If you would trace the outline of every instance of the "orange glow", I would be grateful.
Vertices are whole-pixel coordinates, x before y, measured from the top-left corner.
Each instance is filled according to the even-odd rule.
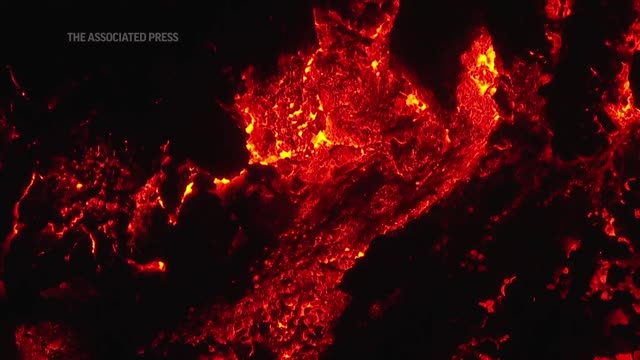
[[[545,7],[545,14],[548,21],[545,25],[545,34],[551,46],[550,52],[552,64],[557,64],[560,56],[560,51],[562,47],[562,27],[563,23],[572,13],[572,8],[574,4],[574,0],[547,0]]]
[[[214,181],[215,184],[218,185],[225,185],[230,183],[230,180],[226,178],[215,178]]]
[[[636,18],[627,31],[623,38],[612,43],[608,41],[607,45],[613,47],[618,53],[621,58],[620,69],[615,80],[615,91],[605,94],[605,109],[610,117],[614,120],[620,129],[628,128],[629,124],[636,123],[640,118],[640,114],[635,103],[629,80],[630,66],[633,56],[640,48],[640,18]],[[640,13],[640,2],[634,0],[634,4],[636,13]]]
[[[193,182],[190,182],[186,187],[182,197],[184,199],[188,196],[193,192]]]
[[[114,252],[135,255],[141,243],[151,240],[147,224],[159,214],[170,226],[178,223],[182,206],[193,193],[196,175],[204,174],[222,198],[245,184],[245,175],[261,165],[275,174],[269,183],[291,202],[293,215],[276,235],[275,244],[249,275],[253,289],[237,301],[216,305],[216,321],[195,324],[190,342],[224,344],[232,348],[264,346],[281,359],[314,359],[333,342],[332,327],[351,300],[339,287],[345,273],[365,257],[371,240],[399,229],[423,215],[455,189],[472,178],[489,176],[496,167],[482,161],[495,151],[509,152],[510,144],[488,146],[490,135],[512,115],[499,108],[494,97],[500,89],[514,110],[540,120],[543,101],[534,95],[550,77],[535,66],[516,61],[511,70],[504,68],[487,28],[478,28],[470,45],[459,57],[461,72],[455,91],[455,107],[443,108],[430,90],[413,80],[417,77],[390,60],[390,34],[400,1],[354,0],[353,12],[373,10],[377,15],[370,23],[344,18],[333,10],[314,8],[315,29],[318,41],[315,48],[282,57],[278,74],[267,80],[257,80],[249,68],[242,76],[245,92],[236,95],[232,109],[241,132],[244,128],[250,167],[236,175],[218,179],[189,161],[177,169],[177,193],[172,196],[163,191],[170,174],[163,168],[145,181],[138,181],[118,158],[102,147],[90,148],[82,162],[68,161],[45,176],[61,189],[77,188],[60,201],[60,221],[49,223],[44,231],[59,238],[71,229],[80,229],[88,237],[93,255],[106,249],[100,241],[109,241]],[[511,275],[494,285],[495,297],[478,303],[489,314],[498,311],[517,276]],[[163,273],[168,265],[159,259],[142,265],[130,260],[131,266],[141,272]],[[470,253],[480,273],[490,264],[476,246]],[[571,2],[566,1],[551,9],[561,17],[570,16]],[[565,247],[567,258],[581,246],[579,240],[570,240]],[[108,201],[105,193],[133,193],[131,198]],[[370,309],[373,317],[384,311],[384,302],[374,303]],[[603,290],[606,273],[593,278],[598,290]],[[510,337],[501,334],[491,341],[498,346]],[[102,213],[95,230],[90,214]],[[170,163],[167,144],[162,146],[166,162]],[[110,185],[104,174],[113,174],[115,185]],[[120,225],[126,225],[126,235],[116,232]],[[23,198],[37,178],[35,172]],[[569,276],[568,266],[558,271]],[[119,218],[126,218],[127,224],[118,224]],[[239,358],[235,353],[224,358]],[[126,249],[116,248],[125,242]],[[19,218],[16,204],[15,221]]]
[[[552,20],[560,20],[564,19],[568,17],[572,14],[573,0],[547,0],[545,8],[545,12],[548,18]]]
[[[629,65],[626,63],[621,63],[621,70],[616,78],[618,98],[618,103],[612,103],[607,105],[606,110],[611,118],[615,120],[620,127],[626,127],[628,123],[635,121],[638,117],[638,111],[635,107],[634,100],[629,81]]]
[[[281,186],[287,189],[294,180],[300,182],[305,190],[290,191],[288,195],[299,209],[294,221],[280,236],[282,247],[276,250],[265,263],[264,273],[255,274],[255,291],[224,312],[226,321],[233,323],[235,328],[254,328],[260,324],[267,326],[270,336],[266,343],[282,358],[305,358],[317,353],[332,342],[330,332],[324,330],[319,337],[308,330],[302,330],[302,336],[317,339],[303,348],[291,343],[294,336],[301,336],[287,324],[301,321],[303,298],[311,299],[313,306],[305,308],[317,324],[328,324],[336,319],[348,302],[347,297],[335,289],[345,271],[353,266],[357,259],[364,257],[369,242],[375,236],[398,228],[425,212],[435,202],[450,191],[457,182],[466,180],[484,153],[488,134],[497,126],[500,115],[493,97],[498,87],[497,79],[502,73],[501,64],[486,28],[479,29],[477,38],[460,59],[464,71],[456,92],[458,106],[452,113],[441,110],[430,92],[411,81],[412,76],[400,69],[390,68],[389,35],[399,4],[396,0],[389,8],[380,9],[382,22],[374,26],[353,23],[334,12],[315,8],[314,13],[319,46],[310,52],[291,55],[281,59],[281,72],[272,80],[263,83],[254,80],[249,69],[244,76],[246,92],[236,96],[235,108],[246,131],[250,163],[271,166],[281,174]],[[348,197],[350,184],[377,169],[387,174],[387,181],[372,193],[371,207],[350,209],[348,204],[341,205],[354,213],[340,222],[314,230],[314,239],[306,238],[305,233],[316,227],[326,215],[322,209],[323,198]],[[358,42],[342,42],[336,25],[346,27],[370,40]],[[213,325],[206,330],[225,342],[234,341],[236,335]],[[407,210],[399,211],[399,199],[412,193],[411,205]],[[321,245],[323,250],[316,260],[307,260],[309,249]],[[391,101],[383,108],[372,108],[382,94]],[[438,160],[454,148],[466,150],[448,154],[449,164],[443,167]],[[410,127],[398,127],[396,121],[403,117],[412,118]],[[313,288],[313,294],[306,294],[303,288]],[[247,314],[239,319],[235,314]],[[356,7],[365,3],[355,1]]]
[[[470,77],[476,84],[481,95],[484,96],[489,89],[491,95],[494,95],[496,90],[495,85],[495,80],[499,74],[496,68],[496,54],[492,45],[488,45],[485,50],[479,50],[480,54],[477,55],[477,59],[475,67],[470,70]]]

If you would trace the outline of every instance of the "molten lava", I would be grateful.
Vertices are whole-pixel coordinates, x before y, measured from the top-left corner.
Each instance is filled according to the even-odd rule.
[[[632,296],[632,307],[611,309],[605,324],[606,329],[630,326],[640,312],[640,287],[636,286],[640,264],[635,254],[638,234],[632,224],[640,218],[637,146],[640,115],[635,105],[629,78],[633,59],[640,43],[640,20],[635,20],[624,37],[608,42],[619,63],[616,81],[595,107],[610,118],[615,128],[606,134],[610,145],[599,154],[570,162],[556,159],[550,142],[553,133],[546,126],[545,101],[538,91],[552,81],[553,72],[562,58],[564,21],[573,16],[573,1],[549,0],[544,8],[548,56],[532,50],[530,59],[518,59],[504,65],[487,28],[477,28],[473,42],[459,58],[462,70],[456,90],[457,106],[452,110],[439,105],[433,93],[419,84],[413,74],[398,64],[390,52],[390,36],[401,2],[352,0],[345,9],[316,8],[313,12],[318,43],[313,48],[280,58],[278,74],[266,80],[256,80],[250,67],[243,75],[244,91],[236,95],[232,113],[246,133],[249,164],[234,177],[219,178],[189,161],[179,165],[168,154],[169,143],[162,147],[162,164],[155,174],[139,173],[128,151],[109,145],[95,145],[74,156],[39,164],[15,206],[13,228],[5,243],[5,253],[13,245],[37,258],[63,253],[66,264],[89,263],[97,273],[114,258],[125,258],[134,273],[155,274],[169,271],[172,263],[147,252],[157,238],[149,229],[160,221],[163,229],[178,228],[187,203],[202,192],[219,197],[226,207],[256,195],[265,207],[255,210],[265,216],[254,221],[274,236],[259,264],[251,267],[251,287],[236,301],[219,301],[192,311],[183,326],[161,335],[142,352],[161,354],[172,342],[206,346],[211,355],[232,359],[247,358],[263,347],[281,359],[316,359],[334,343],[333,326],[351,301],[350,296],[340,288],[345,273],[366,256],[373,238],[398,232],[473,180],[483,182],[498,171],[520,163],[517,175],[523,186],[509,205],[490,216],[488,228],[508,221],[536,190],[549,189],[543,206],[588,192],[591,206],[585,216],[602,235],[623,248],[623,256],[598,252],[588,286],[579,296],[582,301],[610,302],[620,292]],[[482,311],[481,331],[457,347],[455,359],[470,355],[489,360],[479,345],[487,342],[497,349],[514,340],[508,329],[484,333],[492,319],[498,319],[512,288],[522,281],[518,273],[504,270],[501,278],[493,283],[490,293],[474,302]],[[542,291],[557,292],[563,300],[574,296],[575,257],[593,240],[570,233],[559,246],[565,255]],[[18,346],[35,348],[45,346],[47,354],[65,348],[57,337],[61,327],[45,325],[18,327]],[[460,266],[482,274],[488,270],[485,246],[472,244]],[[544,143],[536,152],[526,153],[509,135],[524,127]],[[0,150],[19,137],[14,128],[0,116]],[[379,318],[392,301],[377,301],[369,309],[372,318]],[[51,339],[48,345],[36,345],[31,330]],[[625,273],[617,282],[610,279],[614,268]],[[615,354],[616,358],[632,358],[632,351]],[[181,190],[175,193],[166,190],[169,182]],[[436,253],[447,246],[445,240],[434,248]],[[69,284],[42,284],[63,289]],[[544,177],[549,174],[557,174],[559,181]],[[235,247],[244,240],[236,234]],[[202,178],[210,184],[202,191]],[[595,78],[599,69],[590,69]]]
[[[264,262],[264,270],[256,279],[253,291],[237,303],[219,309],[221,321],[204,326],[199,337],[184,340],[212,342],[222,347],[235,343],[250,345],[256,341],[274,351],[281,358],[313,358],[331,343],[330,326],[342,312],[349,298],[337,289],[345,271],[366,253],[368,244],[375,236],[392,231],[421,215],[456,186],[471,176],[485,153],[489,135],[502,120],[493,96],[498,90],[502,69],[488,33],[481,28],[471,47],[460,57],[464,70],[457,89],[458,106],[454,112],[440,109],[430,92],[411,81],[408,73],[392,66],[389,50],[389,33],[399,6],[397,1],[384,10],[381,2],[373,22],[362,27],[333,10],[316,9],[314,13],[319,45],[314,51],[282,58],[280,75],[264,83],[256,82],[248,71],[245,76],[247,91],[236,97],[236,108],[248,136],[247,147],[251,155],[250,162],[274,167],[278,174],[275,187],[285,191],[295,206],[295,216],[279,237],[279,245]],[[357,15],[364,3],[355,1],[351,11]]]

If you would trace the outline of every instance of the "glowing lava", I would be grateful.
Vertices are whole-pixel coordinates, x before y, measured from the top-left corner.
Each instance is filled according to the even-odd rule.
[[[497,90],[502,67],[486,30],[480,29],[470,49],[460,57],[464,70],[457,89],[458,106],[455,112],[442,111],[429,92],[412,82],[408,74],[390,67],[389,33],[400,3],[396,0],[391,7],[378,7],[375,23],[361,26],[346,15],[332,10],[316,9],[314,13],[319,43],[315,51],[282,58],[280,74],[266,83],[254,82],[250,71],[244,75],[248,91],[236,97],[236,110],[248,135],[247,146],[251,156],[250,163],[275,167],[279,176],[276,181],[295,204],[295,219],[279,237],[280,246],[269,255],[251,293],[237,303],[216,311],[220,321],[202,327],[196,336],[185,335],[184,341],[213,343],[214,352],[242,344],[251,348],[259,342],[282,358],[313,359],[332,342],[330,326],[342,312],[348,301],[347,296],[336,289],[345,271],[366,253],[368,244],[375,236],[397,229],[423,213],[472,173],[485,151],[488,136],[499,123],[501,117],[493,97]],[[365,2],[353,1],[350,10],[352,15],[358,15]]]
[[[178,225],[183,204],[197,193],[198,175],[203,175],[226,205],[257,187],[248,179],[256,172],[265,171],[270,192],[258,193],[266,203],[280,195],[292,209],[270,209],[270,216],[285,225],[278,227],[276,246],[270,247],[261,266],[252,267],[252,287],[239,301],[195,310],[184,328],[155,343],[178,342],[196,345],[207,344],[210,353],[230,359],[243,358],[261,346],[282,359],[314,359],[332,343],[332,326],[350,301],[348,295],[337,289],[346,271],[366,255],[371,240],[402,228],[472,178],[486,178],[515,152],[510,142],[492,143],[488,140],[500,126],[508,127],[525,117],[536,125],[543,123],[544,102],[536,92],[551,79],[549,74],[542,73],[540,63],[553,67],[561,56],[563,21],[572,15],[573,1],[548,0],[545,29],[550,48],[550,60],[540,57],[534,65],[518,60],[505,70],[487,29],[477,29],[474,41],[460,57],[462,70],[456,91],[457,105],[453,111],[442,108],[429,90],[421,87],[407,71],[394,66],[389,49],[390,33],[400,5],[399,1],[353,1],[341,11],[321,7],[313,10],[318,42],[313,50],[282,57],[278,74],[265,82],[254,79],[251,68],[243,75],[246,91],[236,96],[233,110],[239,126],[246,132],[249,165],[235,177],[217,178],[189,162],[177,166],[167,154],[168,143],[163,148],[162,169],[149,177],[135,175],[124,156],[104,146],[92,146],[75,159],[58,159],[34,172],[14,210],[14,228],[5,245],[9,246],[21,236],[38,235],[41,242],[30,252],[44,253],[60,245],[71,249],[81,246],[96,264],[105,258],[122,257],[139,272],[164,272],[171,264],[159,259],[140,264],[146,243],[155,241],[149,224],[157,213],[168,228]],[[580,178],[559,182],[565,191],[552,196],[570,196],[573,189],[585,189],[594,199],[589,218],[602,228],[602,236],[625,247],[630,256],[614,258],[600,253],[584,297],[610,301],[616,293],[627,292],[633,297],[633,309],[640,314],[640,292],[633,279],[639,266],[633,235],[622,230],[624,219],[639,219],[640,208],[620,209],[640,187],[628,146],[638,143],[638,114],[629,80],[631,61],[639,43],[637,20],[615,46],[621,62],[615,85],[600,104],[617,128],[609,134],[610,148],[593,158],[559,166],[553,159],[549,143],[533,163],[573,170]],[[566,258],[545,288],[566,298],[574,271],[569,262],[590,240],[566,237]],[[494,298],[485,297],[474,303],[485,309],[485,322],[499,313],[511,288],[523,279],[510,272],[495,285]],[[461,354],[478,354],[477,345],[488,340],[497,348],[511,339],[509,333],[487,338],[473,337],[457,348]],[[609,316],[608,327],[629,325],[629,309],[614,309]],[[168,197],[162,188],[172,177],[181,191]],[[626,271],[622,280],[612,285],[610,273],[615,266]],[[0,117],[1,139],[13,138],[5,121]],[[600,199],[603,188],[616,190],[613,202]],[[487,259],[475,246],[469,256],[479,263]],[[45,216],[35,219],[28,207],[42,209]],[[490,219],[495,224],[510,213],[508,209]],[[18,340],[25,342],[27,326],[18,330]],[[510,206],[517,208],[529,189]],[[57,330],[46,327],[41,332],[57,334]],[[530,179],[532,186],[546,179]],[[505,104],[497,105],[499,94]]]

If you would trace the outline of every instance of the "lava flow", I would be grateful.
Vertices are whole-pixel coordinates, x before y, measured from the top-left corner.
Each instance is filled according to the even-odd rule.
[[[247,91],[236,97],[236,107],[248,136],[247,148],[251,156],[250,162],[273,167],[277,173],[273,186],[284,191],[293,203],[294,215],[279,237],[279,245],[264,262],[264,269],[255,277],[254,290],[236,304],[217,309],[219,320],[210,322],[199,331],[201,335],[184,340],[211,343],[215,351],[231,351],[236,343],[252,347],[257,342],[284,358],[314,358],[331,343],[331,326],[348,303],[348,296],[337,289],[344,273],[366,254],[368,244],[375,236],[393,231],[422,214],[432,205],[473,174],[486,151],[489,134],[503,121],[493,97],[499,89],[499,77],[505,75],[486,29],[479,29],[471,47],[460,57],[464,70],[457,89],[457,108],[453,112],[440,109],[430,93],[410,80],[410,75],[392,65],[389,50],[389,34],[399,7],[398,0],[387,7],[380,1],[365,25],[355,20],[364,15],[365,2],[354,1],[347,14],[316,8],[314,15],[319,44],[315,51],[282,58],[280,75],[264,83],[254,82],[249,71],[245,76]]]
[[[163,292],[149,289],[156,280],[179,296],[194,296],[196,305],[156,327],[135,344],[138,356],[176,357],[175,345],[186,345],[204,359],[257,359],[263,354],[280,359],[317,359],[340,346],[335,324],[362,306],[367,325],[384,321],[386,311],[411,303],[411,286],[399,282],[385,296],[360,294],[344,286],[346,276],[366,260],[375,265],[374,242],[407,240],[406,228],[422,219],[446,216],[478,232],[468,237],[449,229],[434,237],[433,253],[489,286],[464,290],[479,316],[446,326],[462,328],[447,354],[453,358],[520,358],[513,344],[524,344],[533,336],[512,323],[520,319],[509,298],[513,294],[523,309],[558,300],[575,302],[578,314],[593,316],[608,339],[638,323],[640,311],[640,263],[636,255],[640,212],[638,157],[640,113],[635,105],[632,85],[633,59],[640,45],[640,1],[634,1],[634,20],[622,36],[606,39],[616,78],[609,79],[605,68],[588,67],[598,98],[584,109],[597,125],[605,144],[591,154],[567,160],[558,155],[548,96],[563,85],[555,76],[566,69],[567,27],[581,11],[573,0],[548,0],[542,10],[547,50],[531,49],[527,58],[515,56],[504,62],[487,27],[478,27],[459,60],[461,71],[455,92],[456,106],[447,107],[391,54],[391,32],[400,9],[400,0],[351,0],[342,8],[316,7],[312,12],[317,41],[312,47],[280,58],[277,74],[263,80],[250,68],[242,74],[242,89],[225,108],[245,133],[249,161],[240,172],[224,177],[192,160],[182,160],[171,153],[172,140],[165,142],[151,172],[140,167],[127,139],[122,145],[103,138],[65,156],[52,156],[36,162],[13,208],[13,224],[3,246],[1,291],[20,301],[20,312],[44,300],[72,299],[71,304],[84,304],[103,295],[110,306],[119,293],[136,305],[148,300],[133,288],[139,285],[154,296]],[[512,250],[514,240],[506,229],[516,228],[523,237],[520,218],[565,206],[571,219],[561,224],[550,248],[561,252],[543,286],[507,250],[490,252],[500,245]],[[51,320],[17,322],[12,336],[21,355],[28,359],[90,358],[91,351],[83,347],[81,325]],[[596,344],[590,358],[632,359],[639,354],[636,343],[615,340]],[[21,135],[5,114],[0,112],[0,175],[4,170],[5,150],[21,142]],[[492,190],[503,194],[497,205],[482,202],[482,192]],[[26,99],[26,92],[8,66],[16,92]],[[458,274],[445,266],[447,281],[456,282]],[[604,320],[592,315],[604,308]],[[426,254],[403,254],[412,260]],[[23,146],[38,147],[38,139]]]

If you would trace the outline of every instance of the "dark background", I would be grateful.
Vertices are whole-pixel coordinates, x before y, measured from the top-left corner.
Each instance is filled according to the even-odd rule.
[[[115,139],[127,139],[138,151],[141,166],[150,172],[162,144],[170,140],[173,155],[179,159],[190,158],[220,177],[232,174],[243,167],[248,157],[244,144],[244,134],[218,103],[231,103],[233,94],[239,90],[239,75],[249,65],[255,65],[259,76],[268,76],[276,70],[277,56],[313,46],[315,39],[311,1],[213,1],[210,6],[178,4],[170,1],[150,5],[144,10],[125,6],[88,9],[89,5],[67,2],[53,10],[27,11],[23,8],[3,12],[0,28],[0,109],[22,136],[4,155],[5,162],[0,174],[3,188],[0,194],[0,233],[8,233],[11,225],[11,209],[28,180],[34,162],[55,154],[70,155],[76,148],[70,131],[89,118],[90,143],[109,134]],[[411,277],[404,258],[418,246],[396,247],[389,245],[398,239],[376,239],[384,251],[368,253],[370,269],[355,271],[353,283],[368,284],[349,288],[358,297],[338,331],[337,344],[328,355],[340,358],[359,356],[417,354],[445,358],[467,333],[448,329],[449,316],[470,304],[456,300],[476,292],[458,287],[469,285],[463,281],[455,285],[443,277],[427,275],[441,271],[435,256],[422,259],[425,265]],[[550,49],[544,34],[543,1],[441,1],[403,0],[392,36],[392,53],[405,63],[445,106],[454,106],[459,69],[458,58],[471,42],[471,31],[483,23],[489,28],[498,53],[508,66],[515,56],[527,58],[529,50],[544,53]],[[576,0],[574,15],[566,22],[563,55],[552,83],[542,91],[548,103],[548,127],[553,133],[554,156],[566,159],[592,155],[602,149],[611,124],[604,114],[595,117],[584,109],[597,102],[617,71],[614,54],[604,44],[604,40],[618,37],[630,23],[631,1],[604,2]],[[358,328],[358,311],[364,311],[367,303],[397,288],[434,293],[417,285],[431,280],[442,295],[429,306],[441,307],[441,319],[425,309],[416,296],[390,312],[385,321],[368,329]],[[513,358],[523,358],[530,346],[576,350],[592,336],[570,337],[574,316],[556,323],[551,313],[571,313],[571,305],[563,310],[558,308],[539,310],[551,319],[522,336],[532,342],[520,342]],[[67,32],[94,32],[98,31],[179,32],[180,42],[161,44],[105,44],[67,43]],[[445,215],[424,220],[397,237],[401,239],[433,238]],[[519,226],[530,228],[536,216],[546,219],[558,213],[533,209],[508,231],[518,234]],[[527,263],[549,262],[543,268],[553,268],[544,245],[532,242]],[[559,328],[558,342],[537,340],[550,328]],[[22,96],[11,81],[7,65],[11,67],[26,96]],[[537,315],[530,314],[513,322],[525,324]],[[602,78],[594,80],[588,68],[596,67]],[[329,1],[315,2],[320,6],[335,6]],[[481,228],[468,225],[468,234]],[[393,269],[378,273],[375,266]],[[518,251],[508,247],[497,252]],[[363,281],[374,276],[378,282]]]

